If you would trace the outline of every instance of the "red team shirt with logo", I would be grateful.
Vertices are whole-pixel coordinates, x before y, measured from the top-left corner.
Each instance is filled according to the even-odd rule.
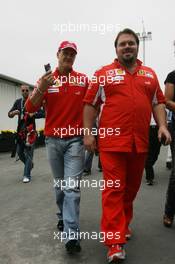
[[[154,104],[165,103],[164,97],[159,85],[155,72],[150,68],[143,66],[139,60],[136,61],[138,65],[134,73],[131,74],[115,59],[113,63],[103,67],[94,74],[84,100],[85,103],[94,105],[101,104],[101,109],[99,121],[99,150],[104,151],[131,152],[134,144],[138,153],[147,152],[148,146],[148,140],[149,130],[152,108]]]
[[[54,72],[55,84],[49,87],[44,94],[43,98],[46,116],[45,127],[44,132],[45,136],[65,137],[69,137],[82,134],[83,133],[78,129],[83,127],[83,99],[87,90],[88,84],[88,80],[86,75],[81,73],[76,72],[72,70],[67,80],[65,76],[63,78],[60,74],[57,68]],[[35,112],[41,105],[34,106],[29,98],[26,103],[26,108],[28,112]],[[60,132],[62,127],[62,135]],[[35,93],[35,89],[33,92]]]

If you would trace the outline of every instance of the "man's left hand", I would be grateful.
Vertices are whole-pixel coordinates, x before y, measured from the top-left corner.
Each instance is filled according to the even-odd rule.
[[[36,114],[34,113],[28,113],[29,116],[32,117]]]
[[[171,136],[166,126],[160,126],[158,132],[158,138],[161,143],[162,139],[164,141],[164,145],[167,145],[171,143]]]

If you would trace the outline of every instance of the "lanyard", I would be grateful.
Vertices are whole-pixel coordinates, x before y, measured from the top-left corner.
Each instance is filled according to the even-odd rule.
[[[21,106],[20,119],[23,119],[24,117],[24,110],[25,112],[24,103],[24,99],[22,97],[21,102]]]

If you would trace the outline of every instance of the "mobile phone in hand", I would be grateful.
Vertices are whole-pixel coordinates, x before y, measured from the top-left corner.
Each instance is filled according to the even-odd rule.
[[[48,64],[44,65],[45,71],[46,73],[51,71],[51,66],[49,62]],[[52,83],[55,84],[55,81]]]
[[[48,64],[44,65],[45,70],[46,72],[51,71],[51,66],[49,62]]]

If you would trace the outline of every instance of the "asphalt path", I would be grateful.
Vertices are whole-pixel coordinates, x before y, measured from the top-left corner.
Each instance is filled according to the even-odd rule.
[[[88,235],[81,241],[82,249],[81,253],[74,256],[70,256],[66,253],[63,242],[61,242],[56,226],[57,223],[55,199],[51,171],[46,156],[46,152],[44,147],[35,150],[34,159],[35,165],[32,174],[32,182],[25,184],[21,182],[23,168],[22,164],[11,159],[9,153],[0,153],[0,243],[0,264],[76,264],[98,264],[107,263],[106,257],[107,251],[102,242],[100,234],[101,200],[100,182],[102,175],[97,169],[97,158],[94,158],[92,174],[84,179],[89,179],[89,186],[82,187],[81,196],[81,214],[80,218],[81,232]],[[166,147],[162,147],[159,159],[155,166],[156,182],[154,186],[146,186],[144,175],[141,188],[135,202],[134,217],[132,224],[133,236],[126,246],[127,258],[124,263],[129,264],[175,264],[175,225],[170,229],[164,227],[162,223],[163,212],[166,192],[170,171],[166,169]],[[97,182],[97,186],[93,185]],[[94,234],[97,234],[96,238]]]

